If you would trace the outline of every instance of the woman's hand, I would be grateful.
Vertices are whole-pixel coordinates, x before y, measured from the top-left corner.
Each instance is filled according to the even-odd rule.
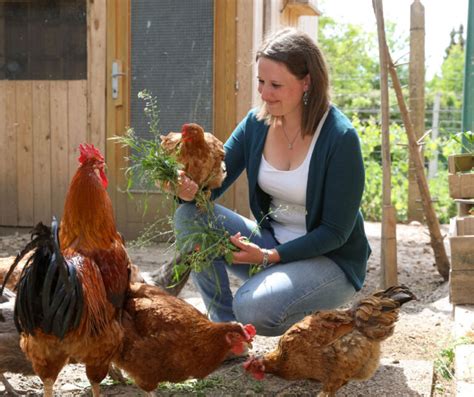
[[[233,264],[262,264],[264,255],[264,250],[257,245],[253,243],[248,241],[246,237],[242,236],[240,232],[230,237],[231,243],[237,247],[240,251],[233,253]],[[276,250],[266,250],[270,253],[269,259],[269,263],[274,263],[279,261],[279,256]]]
[[[179,170],[178,173],[176,191],[173,190],[169,183],[168,183],[163,186],[163,190],[169,193],[175,194],[181,199],[185,201],[192,201],[194,198],[199,188],[197,184],[193,180],[186,176],[184,170]],[[160,188],[159,182],[155,183]]]

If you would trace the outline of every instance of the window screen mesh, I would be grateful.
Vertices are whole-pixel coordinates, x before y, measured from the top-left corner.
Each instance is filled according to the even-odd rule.
[[[157,98],[160,118],[159,129],[162,134],[172,131],[180,131],[183,123],[194,122],[201,124],[207,131],[212,131],[213,81],[213,0],[135,0],[131,3],[132,11],[131,21],[132,35],[131,60],[132,75],[131,86],[131,124],[138,136],[148,137],[147,121],[143,112],[143,101],[137,97],[138,92],[145,89],[149,91]]]
[[[87,41],[86,0],[31,0],[13,1],[0,1],[0,79],[15,80],[70,80],[87,78]]]

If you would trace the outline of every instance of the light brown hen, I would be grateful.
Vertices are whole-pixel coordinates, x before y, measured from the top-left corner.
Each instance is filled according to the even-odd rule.
[[[352,308],[345,310],[320,311],[308,316],[293,326],[280,338],[277,348],[260,358],[251,357],[243,367],[257,379],[263,379],[265,373],[270,373],[289,380],[308,379],[321,382],[323,387],[320,396],[334,396],[338,389],[351,380],[364,380],[370,378],[379,366],[381,342],[393,334],[395,323],[398,318],[399,309],[402,304],[416,298],[405,286],[397,286],[378,292],[356,303]]]
[[[205,132],[200,125],[193,123],[183,125],[181,132],[170,132],[165,136],[161,136],[161,147],[168,153],[172,153],[176,154],[177,159],[184,167],[183,169],[187,176],[193,180],[198,185],[200,189],[209,190],[220,187],[226,175],[224,160],[224,151],[222,142],[209,132]]]

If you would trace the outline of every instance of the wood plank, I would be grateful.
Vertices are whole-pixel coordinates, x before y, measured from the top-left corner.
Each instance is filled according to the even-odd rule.
[[[6,131],[6,139],[8,150],[4,152],[7,165],[6,172],[6,192],[5,199],[6,203],[5,224],[14,226],[18,225],[19,208],[18,207],[18,181],[17,177],[18,173],[17,165],[18,129],[17,117],[16,113],[17,109],[16,91],[15,82],[7,82],[6,92],[6,113],[5,117]]]
[[[449,238],[451,250],[451,269],[455,271],[462,271],[467,270],[474,271],[474,236],[453,236]]]
[[[450,273],[449,285],[450,287],[450,301],[454,304],[474,304],[474,290],[472,287],[474,284],[474,270],[470,270],[461,271],[451,270]]]
[[[50,120],[50,85],[49,81],[34,81],[32,84],[32,122],[33,144],[33,183],[34,191],[33,208],[34,224],[41,221],[47,225],[51,220],[51,145]]]
[[[254,7],[253,3],[246,0],[239,0],[237,4],[237,19],[236,34],[239,39],[237,42],[236,55],[236,76],[238,83],[238,89],[236,95],[236,120],[239,121],[246,116],[247,113],[252,106],[252,97],[254,74],[252,68],[248,67],[254,63],[253,48],[253,33],[254,22],[253,15]],[[246,173],[235,182],[235,198],[234,207],[240,215],[250,216],[250,210],[248,200],[248,183]]]
[[[16,98],[15,83],[10,81],[0,81],[0,153],[2,153],[0,163],[0,224],[7,226],[17,226],[18,222],[17,163],[17,136],[16,113]]]
[[[51,81],[50,86],[50,111],[51,133],[51,148],[52,146],[51,160],[52,164],[51,169],[51,210],[53,215],[60,219],[62,216],[64,203],[69,183],[68,134],[68,83],[65,81]]]
[[[236,35],[236,20],[237,6],[235,0],[227,0],[215,3],[214,30],[214,101],[214,133],[220,140],[225,141],[236,126]],[[218,202],[229,208],[234,209],[236,201],[235,196],[235,184]]]
[[[120,78],[121,101],[116,100],[109,94],[106,99],[107,107],[107,116],[106,137],[110,138],[114,136],[124,134],[126,127],[130,125],[130,76],[129,72],[130,68],[130,9],[131,5],[129,0],[114,0],[107,3],[107,76],[111,75],[112,61],[120,60],[122,71],[127,74]],[[123,193],[126,188],[126,180],[124,174],[124,170],[127,165],[125,158],[129,151],[114,141],[109,140],[106,142],[109,185],[108,190],[114,206],[118,229],[129,237],[130,222],[142,221],[129,214],[128,205],[130,198],[127,193]],[[111,79],[107,79],[107,92],[111,93]]]
[[[16,108],[17,140],[17,175],[18,197],[18,226],[33,226],[34,222],[34,188],[33,165],[33,146],[32,123],[32,81],[15,81],[16,97]]]
[[[104,67],[106,62],[106,21],[107,13],[105,1],[97,1],[93,2],[88,2],[89,11],[88,24],[88,81],[88,94],[87,109],[89,128],[87,140],[95,145],[103,153],[105,153],[105,146],[106,98],[106,68]]]
[[[79,155],[78,148],[80,143],[85,143],[87,140],[87,80],[77,80],[75,81],[68,81],[68,100],[68,111],[67,115],[68,119],[68,148],[69,170],[69,175],[68,179],[71,180],[77,169],[78,164],[77,159]]]

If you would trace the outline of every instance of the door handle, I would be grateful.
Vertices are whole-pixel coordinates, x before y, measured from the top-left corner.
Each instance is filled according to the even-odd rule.
[[[119,77],[127,75],[127,74],[120,71],[120,61],[113,61],[112,66],[112,76],[111,74],[112,82],[112,99],[118,99],[119,95],[119,81],[118,79]]]

